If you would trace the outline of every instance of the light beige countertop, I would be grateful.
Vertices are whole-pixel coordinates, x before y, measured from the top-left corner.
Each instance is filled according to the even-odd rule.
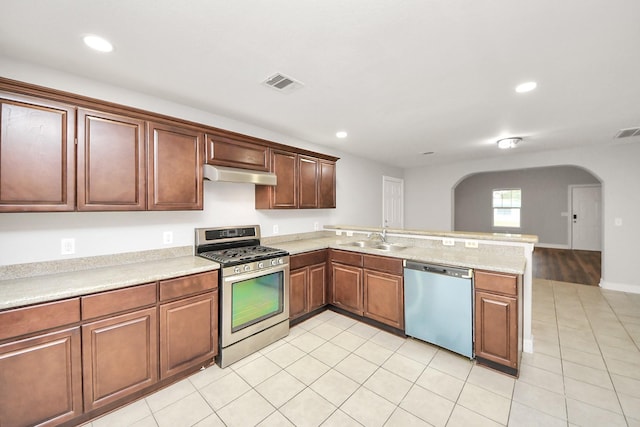
[[[337,236],[332,232],[327,231],[293,236],[290,240],[286,240],[287,236],[269,237],[261,239],[263,244],[276,247],[287,251],[293,255],[315,250],[330,248],[398,258],[421,262],[477,269],[481,269],[514,274],[524,274],[526,261],[523,247],[495,244],[487,244],[479,243],[477,248],[466,248],[463,241],[457,242],[452,246],[444,246],[440,240],[431,240],[396,236],[388,237],[387,242],[395,244],[395,249],[388,251],[367,247],[357,247],[350,245],[356,241],[368,241],[367,235],[356,235],[351,237]]]
[[[533,243],[538,243],[538,237],[534,235],[503,233],[460,232],[456,231],[438,231],[411,229],[401,229],[387,228],[387,233],[410,236],[425,236],[441,238],[465,239],[510,242]],[[331,225],[329,226],[323,226],[325,230],[365,232],[369,233],[382,231],[381,227],[366,227],[346,225]]]
[[[5,266],[0,266],[0,310],[84,295],[219,269],[220,264],[192,255],[193,248],[188,246],[167,249],[75,259]],[[489,235],[481,233],[440,233],[389,229],[387,241],[396,245],[392,251],[385,251],[369,247],[357,247],[350,245],[355,241],[368,240],[367,233],[380,232],[380,228],[345,226],[327,226],[324,231],[279,236],[263,237],[260,243],[288,251],[291,255],[330,248],[391,257],[422,262],[516,274],[524,274],[526,261],[523,247],[517,243],[536,243],[536,236],[523,236],[516,238],[511,235]],[[478,248],[466,248],[464,239],[478,240]],[[434,237],[449,237],[455,240],[453,246],[444,246],[442,240]],[[356,232],[355,236],[336,235],[337,230],[348,230]]]
[[[29,277],[25,277],[0,280],[0,310],[12,308],[84,295],[177,277],[220,269],[219,264],[209,260],[191,255],[183,255],[178,257],[140,261],[117,265],[101,266],[93,268],[85,261],[83,269],[45,274]]]

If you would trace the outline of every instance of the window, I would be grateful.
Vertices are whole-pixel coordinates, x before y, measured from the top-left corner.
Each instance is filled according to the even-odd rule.
[[[493,200],[492,204],[493,210],[493,227],[516,228],[520,228],[521,194],[521,189],[500,189],[498,190],[493,190]]]

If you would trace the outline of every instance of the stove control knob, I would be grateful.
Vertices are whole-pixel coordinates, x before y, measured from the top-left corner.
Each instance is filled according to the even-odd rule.
[[[278,259],[278,264],[284,264],[284,260],[281,258]]]
[[[258,268],[264,268],[264,264],[263,262],[259,262],[258,264]]]
[[[241,272],[240,267],[235,267],[234,269],[234,273],[236,273],[236,274]]]
[[[277,261],[278,260],[274,259],[272,260],[271,261],[271,265],[273,266],[277,265]]]
[[[244,268],[245,273],[246,271],[250,271],[251,270],[251,266],[249,265],[245,265]]]

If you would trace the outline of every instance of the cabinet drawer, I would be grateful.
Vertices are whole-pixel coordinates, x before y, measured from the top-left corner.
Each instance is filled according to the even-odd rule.
[[[331,250],[331,261],[361,267],[363,264],[363,257],[361,254],[354,252],[338,250]]]
[[[218,285],[218,274],[217,270],[212,272],[202,273],[169,280],[160,281],[160,301],[165,301],[210,290],[216,289]]]
[[[80,308],[79,297],[70,299],[0,312],[0,340],[20,336],[38,331],[42,331],[53,328],[78,322],[80,321]]]
[[[327,250],[320,250],[294,255],[290,256],[290,269],[294,269],[326,262],[327,256]]]
[[[156,283],[149,284],[120,289],[87,296],[81,298],[82,318],[84,320],[91,319],[107,315],[126,311],[137,308],[155,304],[157,299],[156,294]]]
[[[476,290],[482,290],[510,295],[517,295],[517,276],[508,274],[475,270],[475,275],[474,282]]]
[[[371,255],[363,255],[363,266],[368,269],[375,270],[397,275],[403,275],[403,263],[402,259],[396,258],[387,257]]]

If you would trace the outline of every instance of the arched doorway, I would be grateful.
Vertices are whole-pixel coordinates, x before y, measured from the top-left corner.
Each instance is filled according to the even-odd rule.
[[[585,211],[597,211],[597,228],[589,227],[585,233],[598,233],[592,241],[602,242],[601,181],[585,168],[569,165],[557,166],[475,173],[460,180],[454,189],[453,205],[454,215],[453,228],[457,231],[473,231],[495,233],[533,234],[540,237],[534,255],[533,277],[595,285],[599,285],[601,274],[601,247],[573,248],[575,234],[578,230],[573,227],[582,220]],[[510,222],[506,227],[494,221],[495,211],[508,209],[519,210],[519,222]],[[596,204],[587,209],[583,197],[579,203],[574,200],[574,194],[580,194],[582,188],[597,192],[597,197],[591,200]],[[510,200],[496,206],[495,193],[512,194],[512,190],[519,190],[521,199],[516,202]],[[579,204],[581,211],[576,210]]]

